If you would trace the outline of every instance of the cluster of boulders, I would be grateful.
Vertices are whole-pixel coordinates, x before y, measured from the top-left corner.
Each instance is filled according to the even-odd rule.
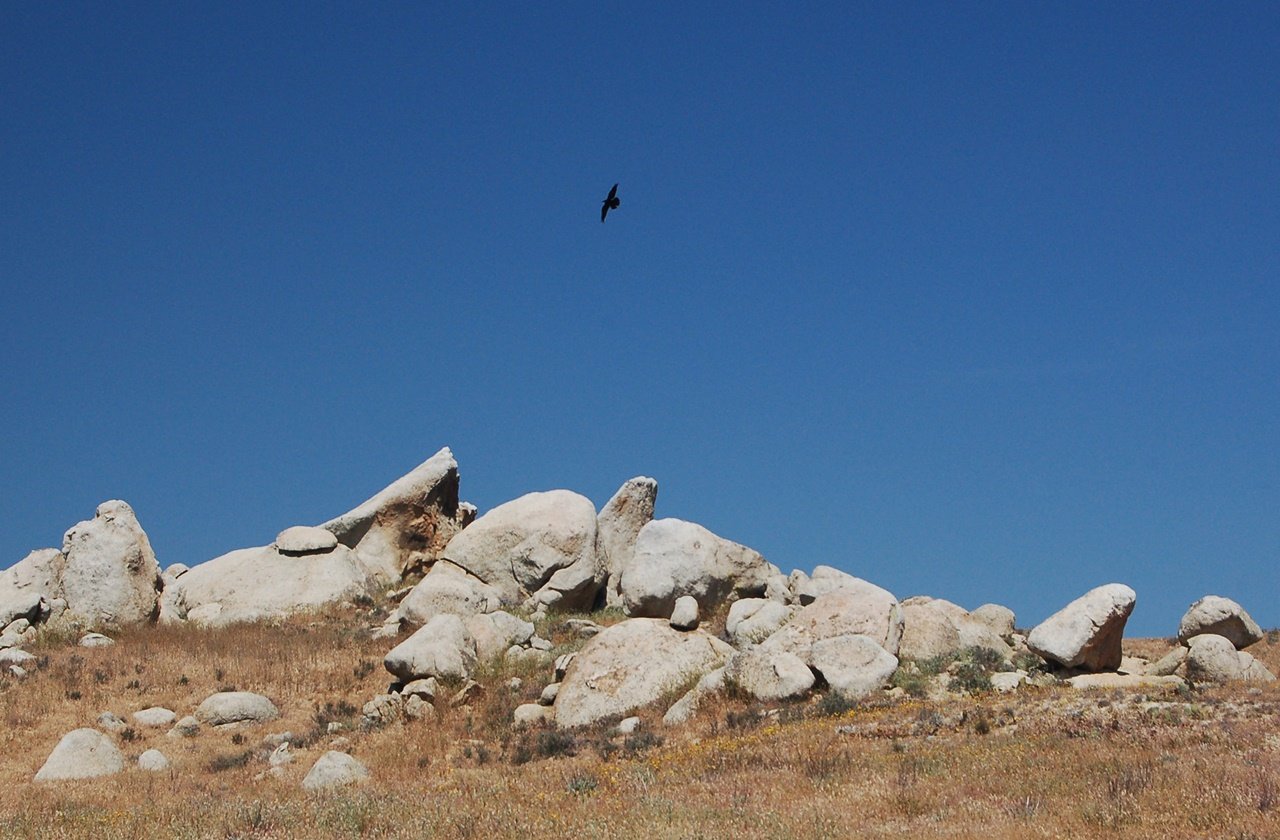
[[[320,525],[286,527],[269,546],[237,550],[190,568],[176,563],[162,574],[145,534],[127,503],[101,504],[94,519],[68,530],[62,548],[37,551],[0,575],[0,643],[6,668],[24,669],[22,648],[44,622],[75,619],[90,629],[157,621],[212,626],[267,619],[390,591],[399,603],[374,636],[394,641],[383,662],[396,681],[363,708],[367,725],[431,716],[439,686],[449,684],[452,703],[463,703],[486,689],[472,680],[479,664],[496,657],[548,661],[553,677],[538,701],[516,709],[516,725],[547,724],[568,728],[621,718],[668,697],[664,720],[673,725],[689,719],[709,695],[733,691],[768,702],[832,691],[853,700],[886,689],[900,670],[974,651],[1001,666],[991,685],[1011,691],[1049,670],[1079,686],[1275,679],[1243,649],[1263,634],[1237,603],[1213,595],[1196,602],[1181,621],[1178,650],[1155,664],[1125,659],[1121,648],[1124,626],[1137,600],[1132,588],[1107,584],[1087,592],[1025,634],[1016,631],[1013,611],[992,603],[970,611],[942,599],[920,596],[902,600],[875,584],[828,566],[785,574],[757,552],[680,518],[654,518],[658,482],[644,476],[627,481],[598,513],[589,499],[567,490],[530,493],[477,516],[475,507],[459,501],[457,464],[447,447],[352,511]],[[576,619],[585,643],[575,654],[553,658],[551,642],[536,635],[534,622],[551,611],[588,611],[607,606],[626,618],[607,627]],[[111,752],[83,733],[72,741],[109,758]],[[708,632],[705,617],[723,618],[723,632]]]
[[[71,731],[62,737],[34,777],[37,782],[85,779],[117,774],[125,770],[129,763],[113,737],[125,734],[131,726],[144,729],[169,727],[169,738],[195,738],[205,726],[217,730],[236,729],[267,723],[280,717],[276,704],[263,695],[242,691],[223,691],[209,696],[188,716],[178,720],[175,711],[161,707],[152,707],[135,711],[127,722],[111,712],[104,712],[98,718],[96,727],[85,727]],[[342,751],[330,750],[317,759],[301,783],[304,789],[316,790],[361,783],[369,778],[368,770],[357,759]],[[296,760],[291,746],[296,739],[291,732],[269,734],[262,742],[261,752],[269,768],[263,775],[282,776],[284,767]],[[151,748],[140,753],[133,762],[140,771],[161,772],[172,769],[169,760],[161,749]]]

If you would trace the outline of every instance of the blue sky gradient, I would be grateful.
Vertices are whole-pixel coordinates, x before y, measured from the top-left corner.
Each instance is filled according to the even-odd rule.
[[[1239,599],[1264,626],[1280,626],[1280,13],[1276,4],[733,4],[383,5],[379,4],[10,4],[0,11],[0,387],[0,567],[51,544],[108,497],[132,503],[163,564],[198,562],[345,511],[447,444],[461,463],[463,496],[484,510],[529,491],[567,486],[602,504],[626,478],[644,473],[660,480],[658,515],[690,519],[759,550],[785,570],[833,564],[896,592],[1009,605],[1029,627],[1093,585],[1119,580],[1139,592],[1130,635],[1170,635],[1189,602],[1211,592]],[[600,225],[599,202],[616,180],[623,205]]]

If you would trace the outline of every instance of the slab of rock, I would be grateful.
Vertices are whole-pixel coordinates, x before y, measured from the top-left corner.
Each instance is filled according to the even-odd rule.
[[[685,632],[674,630],[666,619],[640,619],[627,620],[607,628],[589,640],[568,665],[554,708],[557,726],[564,728],[587,725],[608,717],[624,716],[659,699],[674,688],[723,665],[733,650],[729,645],[700,630]]]
[[[532,639],[535,628],[533,624],[504,611],[497,611],[490,613],[465,617],[464,624],[474,640],[476,655],[481,662],[503,655],[511,646],[526,646]]]
[[[33,779],[38,782],[91,778],[114,774],[123,770],[125,765],[123,756],[110,737],[94,729],[82,727],[64,735]]]
[[[1193,682],[1225,683],[1234,681],[1255,682],[1271,682],[1276,678],[1264,665],[1247,652],[1238,651],[1231,639],[1215,634],[1201,634],[1188,640],[1189,647],[1185,664],[1187,678]]]
[[[329,530],[316,526],[294,526],[281,531],[272,546],[281,554],[292,556],[327,553],[334,550],[338,545],[337,537]]]
[[[212,694],[203,701],[195,711],[195,717],[204,724],[215,726],[244,722],[251,723],[259,723],[279,718],[279,710],[270,699],[260,694],[244,691],[230,691]]]
[[[1034,653],[1065,667],[1093,671],[1114,670],[1120,666],[1122,658],[1121,646],[1124,626],[1136,603],[1136,595],[1131,588],[1122,584],[1108,584],[1095,588],[1073,601],[1033,629],[1027,638],[1027,645]]]
[[[670,619],[671,626],[678,630],[692,630],[697,629],[699,622],[699,606],[697,601],[693,596],[685,595],[676,599]]]
[[[759,597],[764,595],[770,578],[780,572],[756,551],[718,536],[698,524],[668,518],[651,521],[640,530],[632,556],[623,566],[619,581],[619,590],[623,607],[630,616],[670,617],[677,598],[683,595],[694,596],[703,611],[713,612],[720,604],[743,597]]]
[[[597,519],[598,538],[597,549],[607,577],[606,588],[606,605],[621,607],[622,601],[618,587],[622,570],[632,557],[637,537],[641,529],[653,519],[658,487],[656,480],[648,477],[636,477],[626,482],[603,507]]]
[[[809,662],[812,668],[820,674],[832,690],[852,699],[862,698],[882,689],[887,686],[899,664],[898,659],[883,648],[873,638],[857,634],[846,634],[817,640],[811,647]]]
[[[376,588],[374,579],[354,551],[342,545],[327,552],[301,555],[283,554],[274,545],[236,550],[196,566],[166,587],[162,601],[161,621],[190,620],[205,626],[223,626],[243,622],[271,620],[372,594]]]
[[[865,635],[893,656],[897,653],[903,630],[903,615],[900,605],[890,592],[860,579],[856,586],[850,585],[821,596],[797,612],[788,623],[766,640],[761,646],[790,651],[811,665],[811,648],[815,642],[844,635]]]
[[[172,725],[176,719],[176,713],[164,707],[151,707],[133,713],[132,718],[135,724],[145,727],[159,727]]]
[[[93,624],[112,626],[135,625],[151,621],[157,614],[161,575],[154,552],[131,507],[123,501],[111,500],[98,506],[94,519],[78,523],[65,533],[62,552],[65,557],[62,569],[60,595],[66,599],[69,610]]]
[[[1185,685],[1185,680],[1176,675],[1162,676],[1147,674],[1125,674],[1113,673],[1094,673],[1077,675],[1066,679],[1067,683],[1076,689],[1111,689],[1115,688],[1126,689],[1176,688]]]
[[[816,679],[806,663],[794,654],[784,651],[758,647],[733,654],[725,667],[725,677],[728,682],[755,699],[769,702],[805,696],[813,686]]]
[[[734,602],[730,608],[726,622],[726,633],[734,647],[743,648],[762,643],[785,624],[794,614],[798,608],[772,599],[744,598]]]
[[[346,753],[330,750],[318,759],[308,772],[301,783],[303,788],[309,791],[320,791],[366,783],[369,779],[370,775],[366,767],[355,758]]]
[[[390,651],[384,659],[384,668],[405,682],[428,677],[443,679],[467,679],[476,666],[476,644],[462,619],[453,614],[440,614]]]
[[[1165,676],[1173,674],[1183,665],[1187,658],[1188,648],[1179,644],[1158,661],[1147,666],[1144,672],[1152,675]]]
[[[6,625],[17,617],[21,617],[33,602],[31,595],[41,597],[50,602],[62,596],[61,581],[66,558],[58,548],[48,548],[32,551],[14,565],[0,572],[0,617],[9,616],[6,620],[0,622],[0,626]]]
[[[664,725],[673,726],[685,723],[696,714],[702,701],[725,690],[726,686],[726,667],[720,667],[702,676],[696,684],[668,709],[663,718]]]
[[[170,768],[170,762],[158,749],[148,749],[139,756],[137,764],[140,770],[151,772],[161,772]]]
[[[452,539],[443,552],[444,558],[495,589],[504,605],[521,604],[529,600],[566,610],[591,608],[606,578],[596,550],[597,522],[594,505],[585,497],[564,489],[532,493],[498,506],[482,516]]]
[[[1198,635],[1211,634],[1228,638],[1237,649],[1242,649],[1262,639],[1264,634],[1257,622],[1235,601],[1221,596],[1209,595],[1194,602],[1181,619],[1177,639],[1183,643]]]
[[[108,647],[115,644],[114,640],[100,633],[93,632],[83,635],[79,640],[78,645],[85,648]]]
[[[397,580],[411,572],[420,572],[435,562],[446,544],[474,518],[475,507],[459,502],[459,484],[458,465],[449,448],[445,447],[419,466],[352,510],[320,525],[335,534],[340,543],[358,554],[365,565],[383,585]]]

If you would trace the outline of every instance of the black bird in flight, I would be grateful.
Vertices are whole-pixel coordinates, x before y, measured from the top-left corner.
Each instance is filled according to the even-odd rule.
[[[615,182],[607,197],[603,202],[601,213],[601,220],[603,224],[610,209],[617,209],[620,205],[620,200],[616,195],[619,186]]]

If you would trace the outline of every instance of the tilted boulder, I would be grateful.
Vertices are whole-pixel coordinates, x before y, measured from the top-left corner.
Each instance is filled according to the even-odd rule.
[[[161,600],[161,618],[163,622],[188,619],[206,626],[222,626],[242,622],[269,620],[370,594],[376,587],[374,579],[355,552],[341,545],[307,554],[283,553],[274,545],[236,550],[198,565],[170,582]]]
[[[78,523],[65,533],[62,552],[65,558],[61,571],[61,594],[66,600],[70,611],[94,624],[117,626],[141,624],[153,620],[158,610],[158,594],[161,587],[161,572],[148,538],[130,506],[123,501],[111,500],[98,506],[94,519]]]
[[[71,731],[62,737],[33,779],[38,782],[91,778],[114,774],[123,770],[125,765],[124,757],[109,736],[92,728],[82,728]]]
[[[868,582],[856,579],[857,583],[823,595],[801,609],[779,630],[768,638],[761,646],[793,652],[812,666],[811,652],[814,642],[845,635],[865,635],[893,656],[898,652],[904,624],[901,607],[892,593]]]
[[[667,518],[651,521],[640,530],[632,557],[624,564],[619,583],[622,605],[629,615],[641,617],[667,617],[671,615],[676,599],[683,595],[693,596],[704,613],[712,613],[721,603],[743,597],[759,597],[764,595],[770,579],[780,571],[756,551],[718,536],[700,525],[676,519]]]
[[[502,594],[495,588],[447,560],[439,560],[430,571],[404,598],[394,613],[394,617],[408,622],[413,625],[423,625],[439,614],[451,614],[467,616],[492,612],[499,609],[504,603]]]
[[[731,606],[727,617],[725,631],[734,647],[743,648],[762,643],[771,635],[783,626],[799,608],[770,599],[745,598],[734,602]]]
[[[794,654],[784,651],[758,647],[738,652],[732,655],[725,667],[725,678],[728,682],[755,699],[768,702],[805,696],[815,683],[815,677],[807,664]]]
[[[1098,587],[1079,597],[1035,627],[1028,636],[1027,643],[1032,652],[1065,667],[1091,671],[1114,670],[1120,666],[1122,658],[1122,640],[1124,627],[1136,604],[1136,595],[1130,587],[1114,583]]]
[[[419,466],[352,510],[319,526],[332,532],[341,544],[355,551],[381,584],[397,581],[410,572],[422,572],[437,559],[444,547],[474,517],[475,507],[459,502],[459,480],[458,465],[449,448],[445,447]]]
[[[620,717],[652,703],[679,686],[723,665],[733,651],[729,645],[700,630],[684,632],[673,629],[666,618],[633,618],[608,627],[589,640],[568,665],[554,705],[556,725],[562,728],[584,726],[609,717]]]
[[[32,551],[16,564],[0,572],[0,629],[19,618],[26,617],[34,623],[40,615],[42,601],[48,604],[62,596],[61,580],[66,558],[59,549],[48,548]]]
[[[1012,656],[1013,650],[998,633],[984,622],[976,619],[960,606],[946,600],[916,595],[901,602],[904,618],[904,629],[898,656],[904,659],[922,660],[937,657],[953,656],[965,649],[976,647],[992,651],[1007,660]]]
[[[1248,647],[1263,638],[1263,630],[1237,602],[1221,596],[1209,595],[1194,602],[1181,619],[1177,639],[1184,644],[1193,637],[1205,634],[1212,634],[1228,638],[1237,649]]]
[[[1217,634],[1200,634],[1189,639],[1185,667],[1187,678],[1193,682],[1225,683],[1235,681],[1258,682],[1271,682],[1276,678],[1264,665],[1247,652],[1237,650],[1232,640]]]
[[[444,679],[465,679],[470,676],[477,662],[476,643],[462,619],[454,614],[439,614],[390,651],[384,658],[384,668],[404,682],[429,677]]]
[[[656,480],[648,477],[636,477],[627,481],[604,506],[597,517],[598,533],[597,548],[607,576],[606,589],[606,605],[620,607],[622,602],[619,585],[622,570],[632,557],[636,540],[641,529],[653,519],[658,488]]]
[[[447,544],[442,557],[494,589],[505,605],[522,604],[529,600],[567,610],[592,608],[605,576],[596,551],[597,523],[595,507],[586,497],[564,490],[531,493],[492,509],[458,534]]]
[[[868,636],[854,634],[847,634],[823,639],[814,643],[810,651],[810,667],[819,673],[831,689],[850,699],[862,698],[886,687],[897,668],[900,661]]]

